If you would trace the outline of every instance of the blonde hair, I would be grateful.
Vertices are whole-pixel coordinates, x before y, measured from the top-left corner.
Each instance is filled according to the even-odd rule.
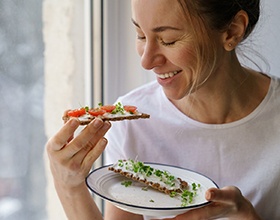
[[[250,35],[259,19],[260,11],[259,0],[209,0],[177,0],[183,10],[186,20],[191,28],[191,34],[194,40],[193,45],[196,58],[196,64],[195,69],[197,77],[193,83],[191,90],[193,91],[207,80],[215,69],[217,62],[217,47],[216,43],[213,39],[213,34],[225,31],[226,29],[231,23],[237,13],[241,10],[243,10],[247,12],[249,19],[249,23],[244,36],[243,41]],[[201,76],[207,74],[209,75],[201,82],[200,81]]]

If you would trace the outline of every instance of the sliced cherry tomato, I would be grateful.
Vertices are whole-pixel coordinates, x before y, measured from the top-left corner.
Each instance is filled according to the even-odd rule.
[[[106,105],[104,106],[99,107],[101,108],[101,109],[106,111],[107,112],[111,113],[116,107],[115,105]]]
[[[98,108],[92,108],[94,109],[89,109],[88,112],[90,115],[95,116],[104,115],[102,114],[106,113],[106,111],[102,109]]]
[[[132,113],[135,113],[137,109],[137,107],[136,106],[126,105],[123,107],[125,111]]]
[[[81,109],[76,109],[68,111],[67,114],[68,116],[73,117],[79,117],[85,114],[86,114],[86,112],[85,108],[79,108]]]

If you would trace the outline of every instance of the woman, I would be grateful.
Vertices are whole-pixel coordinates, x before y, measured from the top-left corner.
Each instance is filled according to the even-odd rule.
[[[141,64],[146,69],[153,70],[158,80],[133,91],[119,99],[123,104],[137,105],[140,110],[151,114],[151,119],[134,122],[127,121],[115,124],[106,135],[109,142],[106,154],[108,163],[113,163],[120,159],[137,157],[142,161],[157,162],[180,166],[200,172],[212,178],[222,189],[209,189],[204,197],[213,203],[205,207],[192,210],[173,219],[280,219],[278,196],[279,192],[280,164],[277,154],[279,149],[280,116],[278,112],[280,108],[280,90],[279,79],[257,71],[243,67],[238,60],[235,49],[241,43],[251,34],[259,18],[259,1],[231,0],[192,1],[188,0],[132,0],[132,19],[137,35],[137,50],[141,58]],[[93,162],[103,151],[107,142],[104,136],[110,127],[109,123],[96,119],[77,137],[71,139],[78,125],[76,120],[69,121],[47,144],[51,167],[57,192],[69,219],[103,219],[91,197],[84,182]],[[105,220],[129,220],[152,219],[153,217],[135,215],[118,209],[110,204],[106,205]]]

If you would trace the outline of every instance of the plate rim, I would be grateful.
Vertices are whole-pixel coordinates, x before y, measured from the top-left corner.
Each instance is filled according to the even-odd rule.
[[[158,211],[167,210],[165,211],[178,210],[185,210],[192,209],[205,206],[211,203],[211,201],[207,201],[199,204],[184,206],[186,207],[149,207],[131,204],[130,204],[123,202],[118,201],[107,197],[101,194],[95,190],[91,187],[88,181],[91,175],[101,169],[104,169],[110,166],[113,166],[113,164],[108,164],[92,170],[87,176],[85,180],[87,186],[90,190],[92,192],[97,195],[103,199],[119,205],[130,207],[138,209],[142,209]],[[202,176],[210,181],[218,190],[220,188],[219,187],[217,183],[213,180],[207,176],[199,172],[186,168],[180,167],[180,166],[164,164],[155,162],[142,162],[145,164],[151,165],[155,165],[169,167],[188,171]]]

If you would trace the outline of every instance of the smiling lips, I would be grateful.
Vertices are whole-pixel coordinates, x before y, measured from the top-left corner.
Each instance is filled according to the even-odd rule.
[[[182,71],[173,71],[175,72],[171,72],[163,74],[157,74],[157,77],[161,79],[165,79],[170,78],[174,76],[180,72]]]

